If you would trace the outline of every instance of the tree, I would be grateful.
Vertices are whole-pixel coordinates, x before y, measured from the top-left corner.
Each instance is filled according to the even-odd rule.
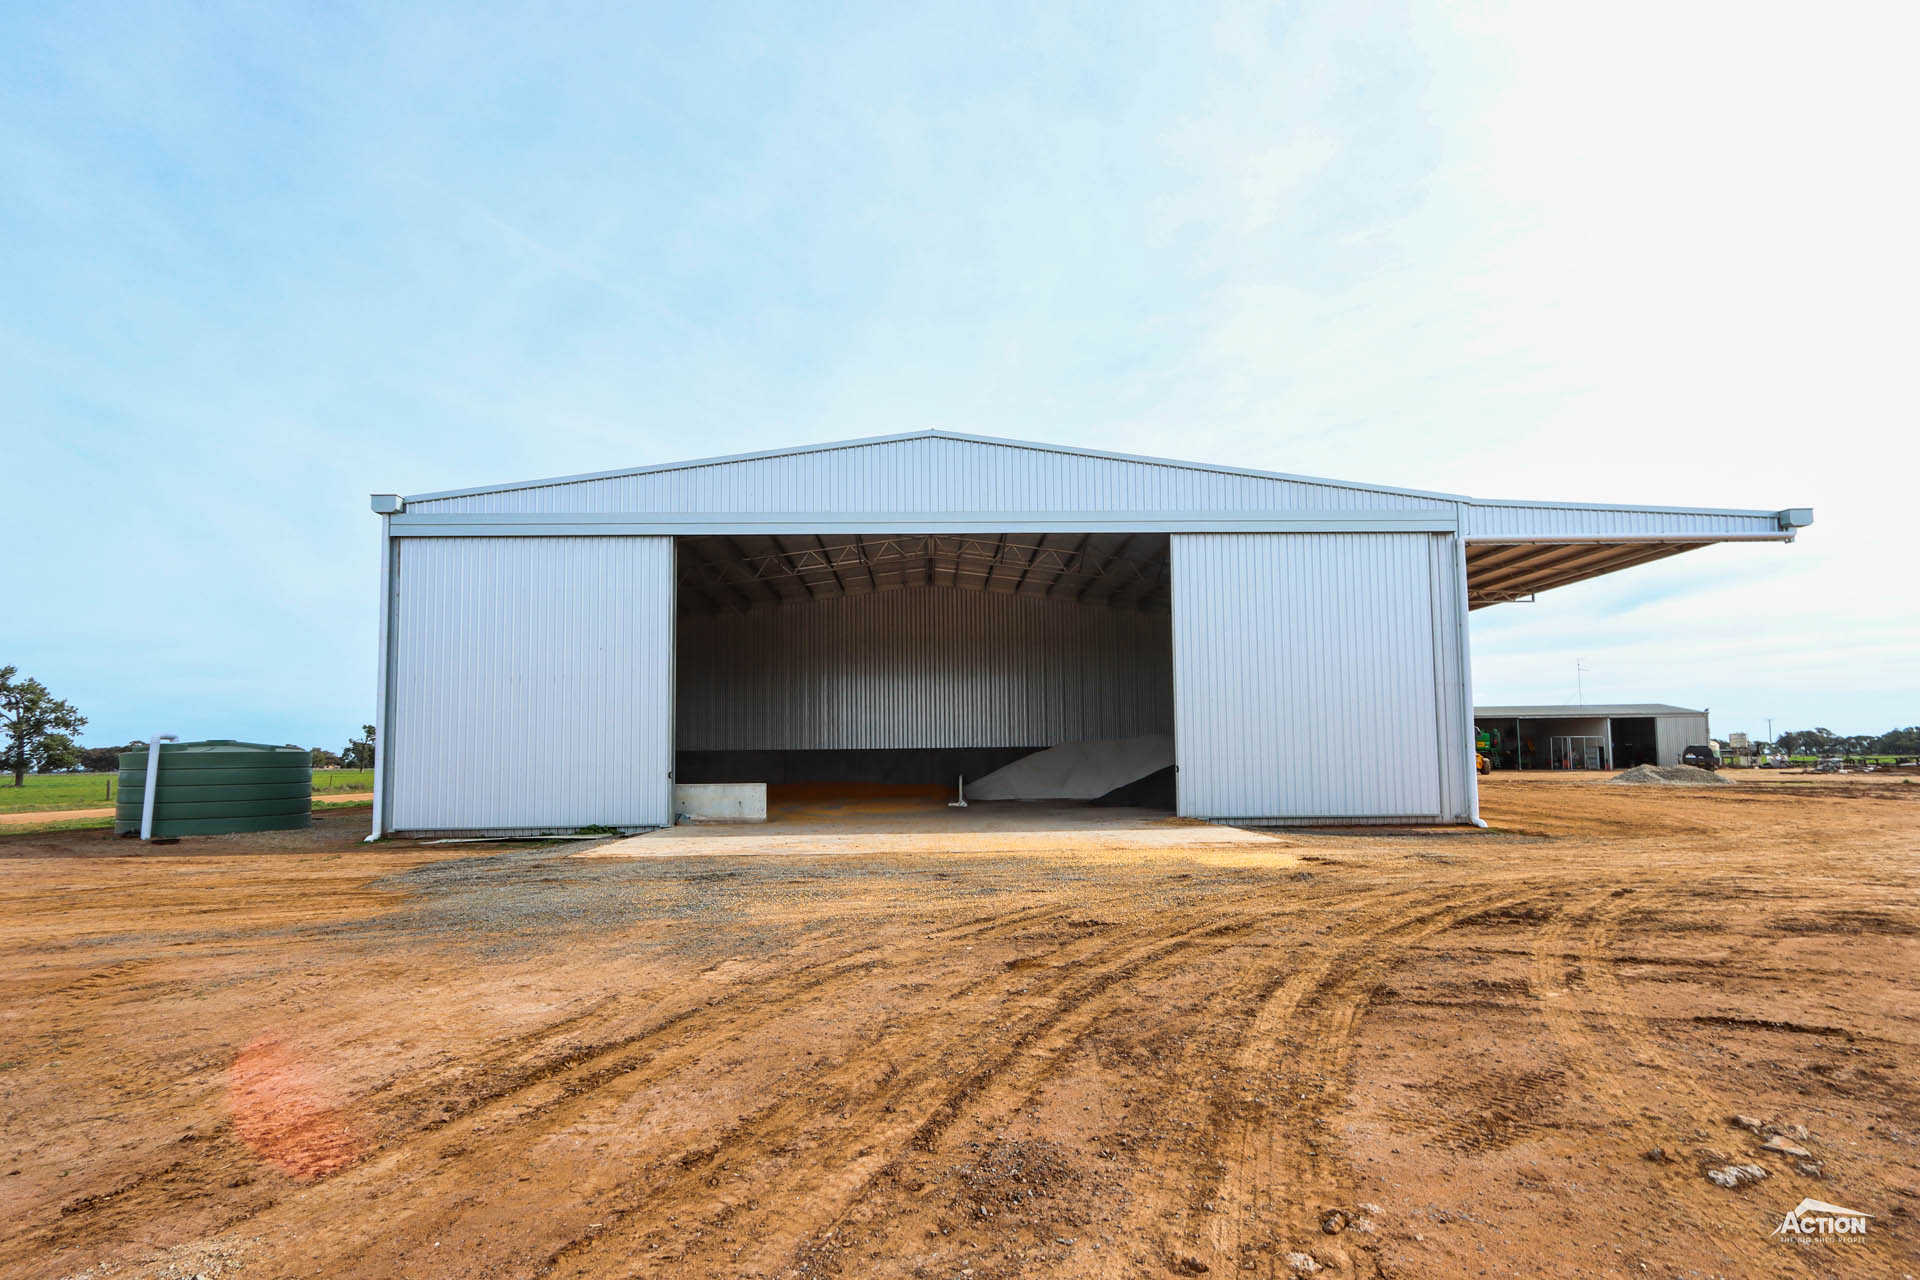
[[[34,773],[48,773],[69,770],[76,766],[80,759],[80,750],[69,735],[62,733],[51,733],[42,738],[31,763]]]
[[[88,772],[101,773],[117,771],[119,758],[122,753],[136,746],[142,746],[146,744],[130,744],[126,746],[94,747],[81,748],[78,754],[80,766]]]
[[[1871,749],[1873,754],[1908,756],[1920,755],[1920,725],[1894,729],[1874,740]]]
[[[88,720],[67,702],[53,698],[46,686],[34,679],[15,680],[17,667],[0,667],[0,740],[5,742],[4,754],[0,754],[0,765],[14,773],[14,787],[23,787],[27,772],[40,768],[50,749],[72,752],[73,745],[69,734],[83,728]],[[49,744],[49,738],[59,738],[61,743]]]
[[[310,749],[310,759],[312,768],[338,768],[342,762],[341,757],[337,754],[324,748],[315,747]]]
[[[1843,757],[1881,755],[1903,756],[1920,754],[1920,725],[1893,729],[1885,734],[1837,735],[1824,727],[1781,733],[1776,744],[1777,749],[1791,755],[1828,757],[1837,756]]]
[[[373,767],[374,761],[376,729],[372,724],[363,725],[363,737],[349,740],[346,747],[341,754],[341,762],[344,767],[356,769],[364,769]]]
[[[1803,755],[1824,756],[1836,753],[1838,741],[1837,736],[1830,730],[1823,727],[1782,733],[1777,740],[1778,749],[1790,755]]]

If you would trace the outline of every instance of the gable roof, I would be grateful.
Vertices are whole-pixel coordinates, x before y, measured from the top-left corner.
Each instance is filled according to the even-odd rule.
[[[1051,454],[1295,483],[1442,501],[1472,501],[1459,494],[1341,481],[1326,478],[1111,451],[1099,450],[975,434],[931,429],[866,437],[611,470],[407,495],[408,504],[680,471],[924,440],[947,440]]]

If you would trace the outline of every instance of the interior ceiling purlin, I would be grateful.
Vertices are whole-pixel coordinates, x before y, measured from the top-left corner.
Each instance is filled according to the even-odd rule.
[[[717,535],[679,538],[682,596],[689,607],[739,612],[791,602],[917,587],[979,590],[1151,611],[1169,609],[1168,537],[1163,533],[935,534],[827,535]]]

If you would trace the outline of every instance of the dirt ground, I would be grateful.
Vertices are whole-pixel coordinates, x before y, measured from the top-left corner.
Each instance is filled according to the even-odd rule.
[[[44,825],[79,819],[115,817],[117,810],[112,806],[61,810],[31,810],[12,813],[0,813],[0,826],[29,826]],[[316,808],[323,808],[328,804],[371,803],[372,793],[339,792],[335,793],[319,793],[316,797]]]
[[[141,853],[99,831],[0,836],[0,1274],[11,1276],[1163,1277],[1168,1276],[1899,1276],[1920,1270],[1920,783],[1859,779],[1688,790],[1495,777],[1483,787],[1490,832],[1288,833],[1189,843],[924,841],[878,852],[752,856],[723,841],[694,856],[574,858],[575,847],[360,845],[365,810],[323,814],[309,832],[196,840]],[[1770,1233],[1804,1196],[1873,1214],[1866,1237],[1790,1243]],[[1765,1180],[1725,1190],[1703,1175],[1734,1163],[1763,1168]]]

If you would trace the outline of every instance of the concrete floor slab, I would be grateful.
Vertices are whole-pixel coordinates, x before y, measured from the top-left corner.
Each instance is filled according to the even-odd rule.
[[[586,858],[636,858],[756,854],[808,855],[1097,849],[1106,850],[1273,848],[1287,844],[1283,836],[1178,818],[1158,810],[1092,806],[1072,801],[1017,802],[1013,801],[974,802],[962,809],[915,798],[907,799],[860,799],[771,806],[767,823],[747,828],[719,825],[677,826],[613,841],[575,855]]]

